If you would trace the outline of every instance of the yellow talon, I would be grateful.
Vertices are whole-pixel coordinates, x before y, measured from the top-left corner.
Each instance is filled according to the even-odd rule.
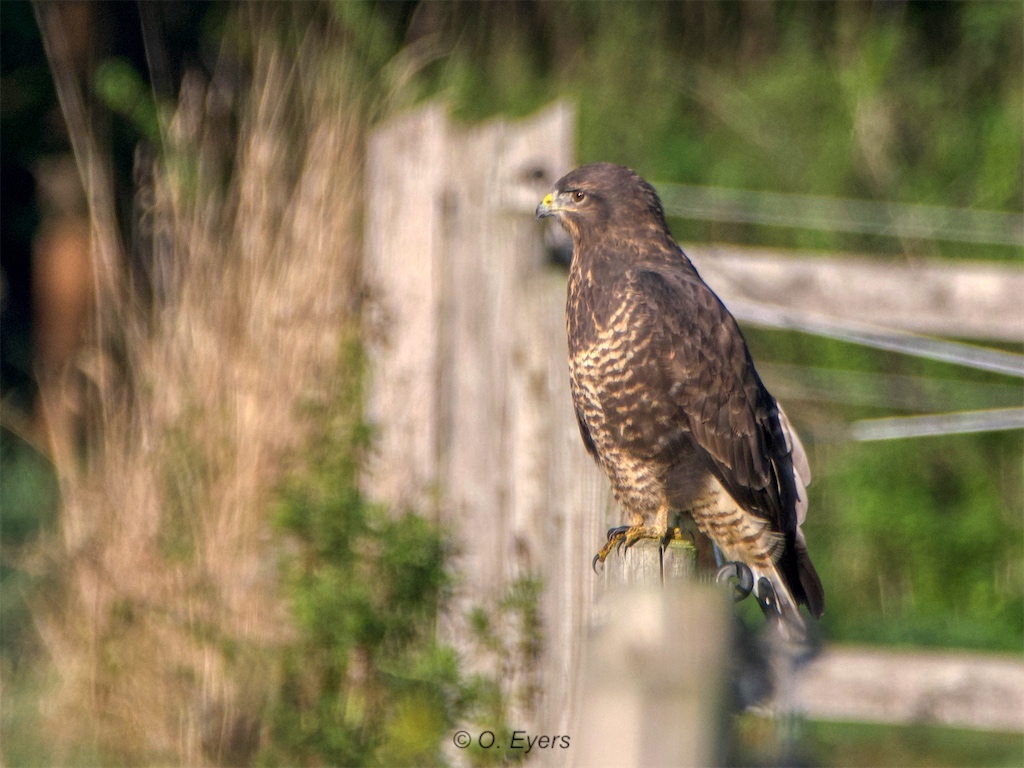
[[[665,531],[653,526],[635,525],[609,529],[607,542],[593,558],[592,565],[593,569],[598,572],[598,565],[602,565],[612,550],[616,548],[620,551],[627,550],[642,539],[653,539],[659,541],[665,547],[669,542],[679,540],[686,542],[688,539],[679,528],[675,526]]]

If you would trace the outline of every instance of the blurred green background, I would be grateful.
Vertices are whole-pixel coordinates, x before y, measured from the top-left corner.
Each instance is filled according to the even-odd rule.
[[[515,2],[335,2],[290,9],[279,16],[284,39],[290,25],[319,14],[346,50],[366,126],[426,99],[444,98],[463,121],[528,114],[558,97],[578,108],[578,160],[628,164],[651,181],[1015,212],[1024,212],[1024,6],[1018,2],[802,2],[789,0],[671,3],[519,0]],[[1024,433],[1012,431],[860,443],[831,440],[834,426],[908,411],[838,397],[786,400],[787,410],[806,441],[815,475],[806,533],[829,597],[822,632],[827,640],[1020,652],[1024,644]],[[67,145],[54,121],[55,99],[30,5],[22,2],[0,2],[2,41],[4,354],[4,413],[32,402],[30,309],[19,292],[36,215],[27,187],[36,158]],[[58,490],[43,458],[7,431],[2,444],[1,642],[7,681],[33,658],[29,609],[34,581],[20,564],[27,547],[53,522]],[[925,258],[1022,263],[1021,248],[679,219],[670,221],[677,240],[853,253],[908,263]],[[1017,405],[1024,397],[1020,380],[794,333],[750,329],[747,334],[756,362],[911,377],[940,384],[967,403],[986,385],[1017,390]],[[128,167],[136,141],[157,131],[134,3],[104,4],[112,42],[92,71],[88,89],[110,115],[114,161]],[[181,3],[188,8],[168,34],[189,40],[199,67],[239,31],[233,4]],[[318,585],[298,577],[295,596],[307,615],[312,645],[340,642],[316,621]],[[369,755],[348,744],[339,752],[293,738],[281,720],[282,735],[267,760],[313,754]],[[311,505],[300,491],[288,490],[282,526],[296,530],[301,517],[287,510]],[[430,573],[428,604],[434,604],[444,578],[421,559],[410,566]],[[432,661],[441,688],[458,678],[443,653]],[[951,748],[928,764],[956,764],[964,755]],[[343,498],[355,486],[350,472],[340,472]],[[324,549],[315,529],[303,529],[311,547]],[[843,735],[841,727],[821,739],[873,740]],[[1007,747],[992,762],[1011,764]],[[431,544],[432,556],[443,560],[443,548]],[[5,731],[18,718],[5,712]]]

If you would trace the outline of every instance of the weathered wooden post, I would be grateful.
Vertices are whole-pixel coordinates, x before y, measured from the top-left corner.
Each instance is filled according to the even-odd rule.
[[[464,616],[473,605],[493,605],[518,578],[538,578],[544,587],[539,606],[543,634],[539,664],[515,666],[513,687],[537,695],[519,698],[510,726],[538,733],[570,733],[581,645],[596,584],[589,560],[606,527],[604,514],[610,503],[606,482],[580,446],[569,391],[564,321],[565,271],[551,265],[534,209],[548,187],[572,166],[574,121],[570,108],[558,104],[527,120],[462,127],[451,124],[445,107],[435,104],[395,119],[371,136],[368,159],[366,270],[371,295],[369,321],[371,369],[368,414],[377,429],[375,453],[364,484],[372,496],[398,507],[413,507],[451,525],[458,542],[456,601],[440,631],[473,661],[473,642]],[[548,752],[540,758],[559,765],[566,755]]]
[[[724,594],[715,588],[677,581],[660,585],[615,589],[603,598],[588,644],[583,676],[582,703],[574,765],[615,768],[641,768],[645,766],[708,766],[722,764],[724,743],[721,734],[727,656],[729,627]]]
[[[725,592],[717,586],[698,583],[694,573],[694,552],[676,542],[662,551],[658,542],[643,539],[627,550],[613,550],[604,564],[601,594],[597,597],[584,654],[577,733],[579,751],[571,757],[573,766],[705,766],[721,764],[728,747],[723,729],[731,630]]]

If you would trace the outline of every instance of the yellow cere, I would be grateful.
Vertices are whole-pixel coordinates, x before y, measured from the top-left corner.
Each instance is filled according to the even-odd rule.
[[[553,194],[549,193],[543,198],[542,204],[546,206],[550,206],[552,203],[552,195]]]

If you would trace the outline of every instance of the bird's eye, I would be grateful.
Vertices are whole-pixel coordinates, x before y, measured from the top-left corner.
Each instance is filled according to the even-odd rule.
[[[577,202],[582,202],[586,196],[584,192],[580,190],[573,191],[573,199]]]

